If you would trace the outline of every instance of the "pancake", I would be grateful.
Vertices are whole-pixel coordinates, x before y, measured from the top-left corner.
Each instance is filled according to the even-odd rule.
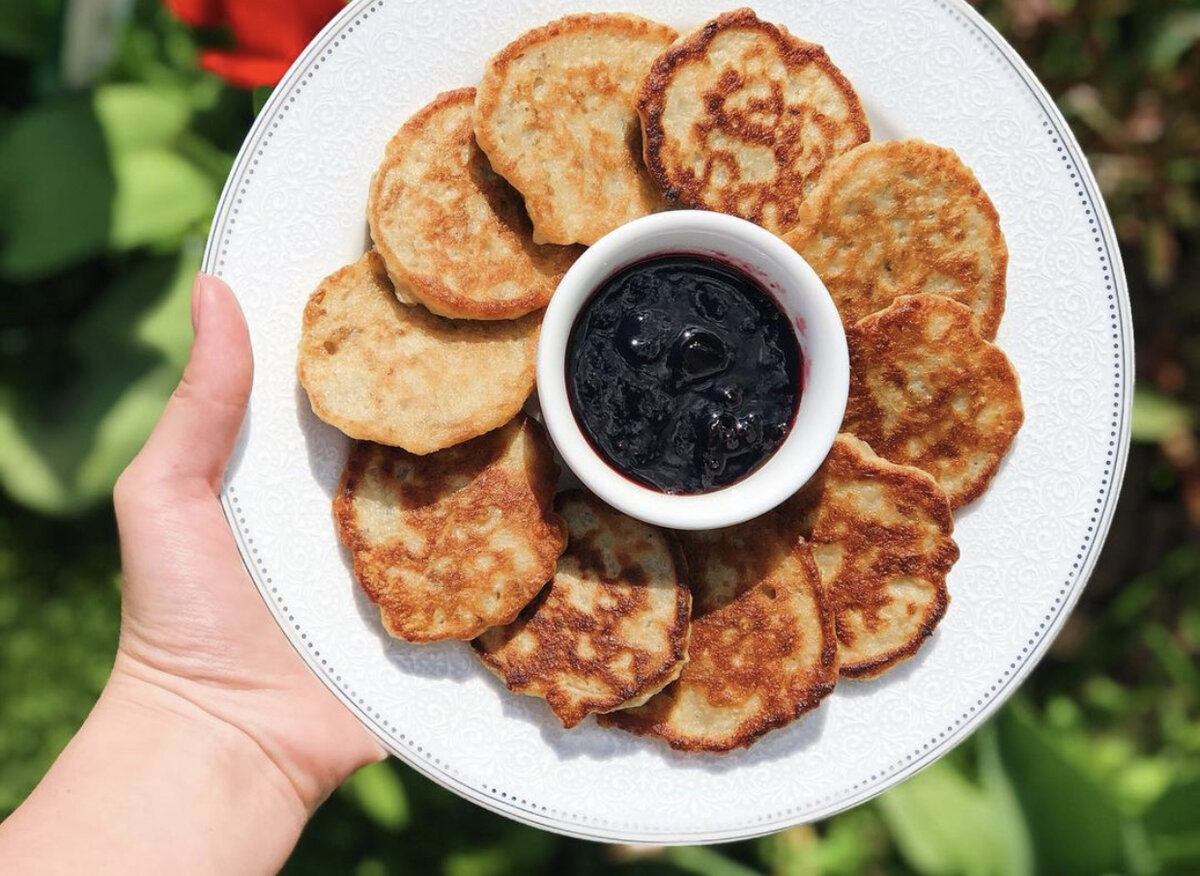
[[[866,441],[878,454],[895,463],[914,466],[931,474],[946,494],[952,508],[958,508],[983,494],[1024,419],[1017,374],[1002,351],[982,338],[968,307],[933,294],[898,297],[888,309],[864,319],[847,332],[850,361],[850,388],[843,429]]]
[[[953,526],[948,500],[931,476],[915,468],[893,464],[877,456],[868,445],[848,434],[839,435],[820,470],[790,505],[799,515],[799,526],[812,545],[813,553],[836,623],[841,677],[873,678],[916,653],[944,615],[949,601],[945,578],[960,553],[951,537]]]
[[[316,416],[352,437],[400,447],[424,455],[464,441],[507,423],[519,411],[533,388],[540,312],[513,321],[448,321],[416,306],[404,306],[396,300],[380,257],[373,251],[324,280],[310,298],[304,312],[297,372]]]
[[[797,224],[799,206],[829,160],[870,139],[867,117],[852,86],[820,46],[796,38],[781,27],[759,20],[752,10],[744,8],[722,14],[672,46],[656,60],[639,93],[638,110],[644,132],[644,161],[671,203],[735,214],[780,234]]]
[[[573,492],[561,495],[556,508],[568,526],[569,542],[550,583],[513,624],[488,630],[473,643],[480,657],[513,691],[544,698],[566,728],[574,727],[589,714],[643,703],[677,677],[686,660],[691,602],[682,557],[669,534],[619,513],[588,494]]]
[[[748,745],[770,730],[787,724],[814,708],[833,688],[837,678],[837,646],[832,613],[828,610],[810,545],[796,538],[783,515],[772,513],[738,526],[717,531],[680,533],[693,593],[692,629],[688,661],[678,679],[644,705],[599,716],[600,723],[663,739],[674,749],[724,751]]]
[[[511,319],[545,307],[563,274],[581,251],[578,247],[539,246],[532,243],[532,227],[518,194],[494,172],[475,143],[472,126],[475,90],[469,88],[443,93],[404,124],[390,143],[371,187],[368,216],[373,239],[393,281],[433,312],[448,318]]]
[[[870,314],[886,308],[900,294],[932,293],[951,298],[972,308],[984,338],[994,339],[1005,307],[1007,250],[996,209],[972,172],[953,151],[912,139],[868,143],[831,162],[801,207],[797,227],[785,237],[823,279],[847,327]]]
[[[460,445],[423,457],[368,442],[357,442],[352,449],[333,506],[339,536],[353,556],[354,573],[369,598],[379,606],[383,626],[393,636],[413,642],[474,638],[490,626],[510,623],[548,581],[566,542],[566,527],[551,507],[558,473],[547,437],[539,424],[521,414],[504,427]]]
[[[584,14],[568,16],[527,32],[490,59],[478,89],[474,121],[476,137],[494,169],[520,192],[533,225],[533,240],[538,243],[592,243],[618,226],[662,208],[662,197],[642,164],[640,127],[635,107],[635,90],[655,59],[678,35],[669,27],[629,14]]]

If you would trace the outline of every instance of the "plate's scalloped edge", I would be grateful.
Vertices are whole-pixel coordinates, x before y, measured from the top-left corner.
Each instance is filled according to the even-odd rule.
[[[235,489],[227,482],[222,492],[221,503],[250,577],[293,646],[318,677],[397,757],[430,779],[481,806],[524,823],[569,836],[596,841],[666,844],[718,843],[752,838],[829,816],[866,801],[928,766],[961,742],[1008,699],[1049,648],[1078,599],[1094,567],[1111,523],[1123,478],[1130,444],[1129,406],[1134,380],[1132,326],[1126,279],[1111,220],[1082,150],[1055,104],[1030,69],[994,28],[963,0],[930,0],[959,22],[981,46],[1008,67],[1038,105],[1044,117],[1043,125],[1075,181],[1075,188],[1091,220],[1105,279],[1114,342],[1119,345],[1114,386],[1114,410],[1107,461],[1087,535],[1077,554],[1070,577],[1061,586],[1052,607],[1034,636],[981,698],[950,725],[892,766],[849,788],[806,805],[719,830],[669,833],[606,823],[595,818],[539,806],[494,787],[472,787],[455,776],[446,765],[410,742],[353,692],[295,625],[287,622],[287,612],[268,573],[254,558],[253,540],[246,531]],[[201,270],[221,276],[227,239],[236,220],[238,204],[271,137],[272,128],[322,62],[360,22],[389,0],[354,0],[322,30],[291,67],[263,109],[242,146],[218,204]]]

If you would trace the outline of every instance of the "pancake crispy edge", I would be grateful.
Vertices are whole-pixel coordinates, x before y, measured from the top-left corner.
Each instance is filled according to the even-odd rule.
[[[400,449],[359,441],[352,448],[332,507],[339,535],[353,556],[354,573],[367,596],[378,606],[384,627],[392,636],[414,642],[473,638],[493,625],[510,623],[546,584],[566,543],[566,525],[551,509],[558,473],[548,438],[539,424],[522,414],[500,429],[432,455],[420,457]]]
[[[617,13],[569,15],[524,33],[490,59],[477,92],[474,125],[477,141],[495,170],[520,192],[533,225],[535,243],[591,244],[615,227],[663,208],[662,196],[642,163],[639,123],[635,106],[635,89],[655,58],[678,36],[672,28],[634,15]]]
[[[984,338],[994,339],[1005,308],[1008,253],[996,208],[973,173],[954,151],[915,139],[866,143],[832,161],[800,208],[798,225],[784,238],[820,274],[847,326],[890,305],[899,294],[933,293],[959,301],[973,310]]]
[[[722,14],[668,48],[655,62],[639,91],[637,108],[644,132],[644,161],[669,202],[733,214],[755,222],[778,234],[797,224],[799,206],[829,160],[870,139],[870,126],[856,92],[822,47],[794,37],[786,29],[758,19],[752,9],[742,8]]]
[[[680,533],[693,591],[692,629],[688,661],[678,679],[641,706],[597,716],[601,724],[663,739],[674,749],[719,752],[747,746],[771,730],[786,725],[817,706],[833,690],[838,674],[836,635],[810,545],[797,538],[781,514],[774,512],[739,526],[716,531]]]
[[[930,475],[916,468],[894,464],[876,455],[867,444],[848,434],[840,434],[816,476],[787,505],[811,545],[836,622],[841,677],[874,678],[914,655],[940,622],[949,604],[946,576],[959,556],[948,499]]]
[[[354,438],[400,447],[422,455],[465,441],[507,423],[521,408],[533,389],[540,311],[513,321],[452,321],[433,315],[420,306],[406,306],[396,301],[380,255],[371,250],[358,261],[325,278],[311,296],[304,311],[297,372],[316,416]]]
[[[555,508],[568,525],[568,546],[559,560],[553,579],[513,624],[488,630],[472,643],[482,662],[515,692],[544,698],[565,727],[574,727],[589,714],[642,704],[678,676],[686,660],[690,623],[691,598],[681,552],[670,534],[620,513],[580,490],[561,494]]]
[[[914,466],[931,474],[946,494],[953,510],[982,495],[1024,421],[1018,376],[1005,354],[981,336],[969,308],[939,295],[899,296],[888,309],[864,318],[846,333],[850,357],[850,392],[842,428],[866,442],[877,454],[895,463]]]
[[[372,237],[397,289],[406,289],[432,312],[449,318],[512,319],[545,306],[565,272],[581,252],[581,248],[533,244],[532,227],[518,193],[493,171],[475,142],[472,123],[476,89],[465,88],[443,93],[411,117],[393,137],[371,185],[368,214]]]

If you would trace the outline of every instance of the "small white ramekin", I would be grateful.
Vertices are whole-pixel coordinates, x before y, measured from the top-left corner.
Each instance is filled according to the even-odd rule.
[[[843,418],[848,393],[849,367],[846,339],[839,315],[822,281],[801,256],[775,235],[745,220],[708,211],[678,210],[649,215],[613,230],[586,250],[563,277],[545,313],[540,336],[537,366],[538,397],[545,425],[564,462],[586,487],[609,505],[645,522],[680,530],[714,529],[747,521],[781,504],[809,480],[828,454]],[[727,487],[701,494],[666,494],[634,482],[604,460],[585,437],[569,403],[566,374],[569,336],[580,310],[601,284],[624,267],[656,255],[695,254],[717,258],[749,274],[774,296],[794,328],[803,354],[803,388],[795,422],[776,452],[754,472]]]

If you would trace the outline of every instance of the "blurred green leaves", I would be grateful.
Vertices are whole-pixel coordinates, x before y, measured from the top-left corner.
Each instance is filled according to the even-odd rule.
[[[1131,437],[1136,441],[1156,443],[1166,440],[1178,432],[1191,430],[1194,424],[1194,416],[1188,407],[1174,398],[1150,389],[1140,388],[1135,393],[1131,422]]]
[[[1141,845],[1136,839],[1139,828],[1120,808],[1109,790],[1064,753],[1024,710],[1009,708],[1000,722],[1003,752],[1042,870],[1064,876],[1089,876],[1100,873],[1146,873],[1148,867],[1136,854]]]
[[[93,103],[95,115],[106,137],[108,147],[115,156],[134,156],[139,152],[167,147],[186,130],[193,111],[184,92],[170,87],[154,87],[136,84],[114,84],[99,88],[94,92]]]
[[[0,4],[0,53],[25,58],[36,58],[45,53],[50,42],[55,39],[59,12],[62,6],[62,0],[14,0]]]
[[[1055,716],[1038,717],[1026,701],[1018,700],[975,736],[969,749],[974,755],[973,769],[964,765],[964,757],[945,758],[881,797],[876,804],[906,865],[923,876],[1021,876],[1043,873],[1064,876],[1178,874],[1195,872],[1200,865],[1200,776],[1195,769],[1175,774],[1119,741],[1054,730]],[[1119,774],[1141,785],[1131,793],[1113,778]]]
[[[22,368],[0,383],[0,482],[11,497],[42,513],[59,515],[83,512],[107,495],[116,477],[144,440],[179,376],[190,339],[188,300],[192,276],[199,266],[198,243],[213,212],[228,161],[194,132],[196,117],[211,105],[211,90],[159,76],[157,83],[125,82],[103,84],[84,94],[62,94],[23,110],[0,129],[0,200],[8,206],[0,219],[0,281],[9,285],[6,297],[38,296],[38,284],[88,266],[126,259],[118,271],[83,271],[96,287],[66,296],[58,331],[45,333],[55,347],[30,349],[35,357],[54,361],[57,377],[30,381]]]
[[[1165,16],[1162,25],[1150,46],[1148,53],[1149,64],[1154,71],[1160,74],[1167,74],[1174,70],[1182,58],[1200,39],[1200,9],[1174,11]]]
[[[1194,773],[1178,777],[1171,787],[1158,799],[1146,814],[1145,823],[1148,836],[1149,849],[1166,870],[1173,872],[1200,872],[1200,837],[1197,830],[1197,819],[1200,812],[1200,774]]]
[[[760,872],[730,859],[711,848],[705,847],[676,847],[666,850],[665,859],[673,864],[682,872],[699,876],[761,876]]]
[[[175,142],[184,132],[192,112],[185,92],[167,88],[127,84],[102,86],[89,99],[69,98],[28,110],[11,122],[0,143],[0,196],[7,204],[0,240],[0,275],[12,281],[26,283],[84,259],[152,244],[163,250],[178,247],[184,234],[206,221],[215,208],[219,184],[175,151]]]
[[[274,91],[273,87],[267,86],[260,86],[252,90],[252,108],[255,116],[259,115]]]
[[[95,114],[106,136],[115,182],[110,239],[113,248],[119,251],[145,245],[156,245],[161,248],[176,246],[182,235],[210,217],[215,208],[219,184],[176,150],[193,113],[186,92],[178,89],[125,84],[98,88],[94,97]]]
[[[801,825],[756,841],[758,854],[771,876],[854,876],[867,871],[888,855],[894,844],[884,821],[879,814],[880,807],[875,803],[848,811],[819,825]]]
[[[913,869],[928,876],[1028,876],[1033,873],[1033,857],[1030,837],[1015,795],[1001,760],[995,729],[989,726],[977,736],[980,759],[979,782],[971,782],[949,759],[940,761],[879,799],[878,805],[901,853]]]
[[[89,101],[75,98],[28,110],[13,120],[0,138],[0,201],[8,205],[0,218],[0,275],[15,281],[30,281],[74,262],[105,252],[108,242],[116,184],[103,133]]]
[[[0,495],[0,636],[0,786],[0,814],[8,814],[26,795],[90,709],[108,676],[117,639],[119,604],[116,582],[116,548],[111,523],[101,516],[56,533],[33,515],[15,515],[11,504]]]
[[[529,828],[518,830],[506,831],[500,840],[480,848],[468,849],[450,848],[446,853],[443,868],[444,876],[517,876],[528,873],[545,872],[556,846],[560,843],[554,836]],[[715,872],[712,876],[723,876]]]
[[[180,242],[183,233],[211,215],[215,208],[217,192],[209,179],[185,159],[165,149],[150,149],[114,159],[115,193],[112,208],[111,244],[113,249],[119,251],[146,245],[157,245],[165,249]]]
[[[319,812],[285,871],[290,874],[385,874],[622,876],[972,876],[976,874],[1195,874],[1200,866],[1200,542],[1180,507],[1191,496],[1200,509],[1200,474],[1195,437],[1200,402],[1200,103],[1200,3],[1195,0],[989,0],[980,4],[1043,79],[1079,134],[1113,213],[1129,273],[1139,345],[1139,385],[1131,421],[1135,447],[1113,542],[1054,654],[1024,686],[1025,695],[955,753],[882,797],[831,819],[750,842],[698,849],[607,848],[545,834],[469,805],[393,760],[359,772]],[[154,0],[135,0],[130,21],[105,36],[104,53],[70,38],[71,27],[104,6],[119,24],[130,8],[125,0],[70,0],[39,0],[0,1],[0,386],[0,488],[0,519],[0,817],[19,802],[83,718],[106,677],[117,632],[116,558],[111,520],[102,505],[117,473],[137,449],[178,377],[191,338],[187,296],[208,220],[235,150],[271,91],[239,92],[196,69],[196,36]]]
[[[0,457],[0,481],[13,498],[45,514],[63,514],[87,508],[108,495],[115,478],[140,447],[179,377],[190,338],[189,304],[192,278],[199,265],[198,253],[183,250],[180,254],[144,261],[101,292],[95,305],[69,332],[65,352],[74,362],[74,375],[62,386],[52,404],[19,395],[11,389],[0,387],[0,445],[6,450]]]
[[[409,823],[409,810],[407,797],[400,779],[385,761],[359,769],[338,791],[354,801],[366,816],[382,829],[392,831],[404,829]]]

